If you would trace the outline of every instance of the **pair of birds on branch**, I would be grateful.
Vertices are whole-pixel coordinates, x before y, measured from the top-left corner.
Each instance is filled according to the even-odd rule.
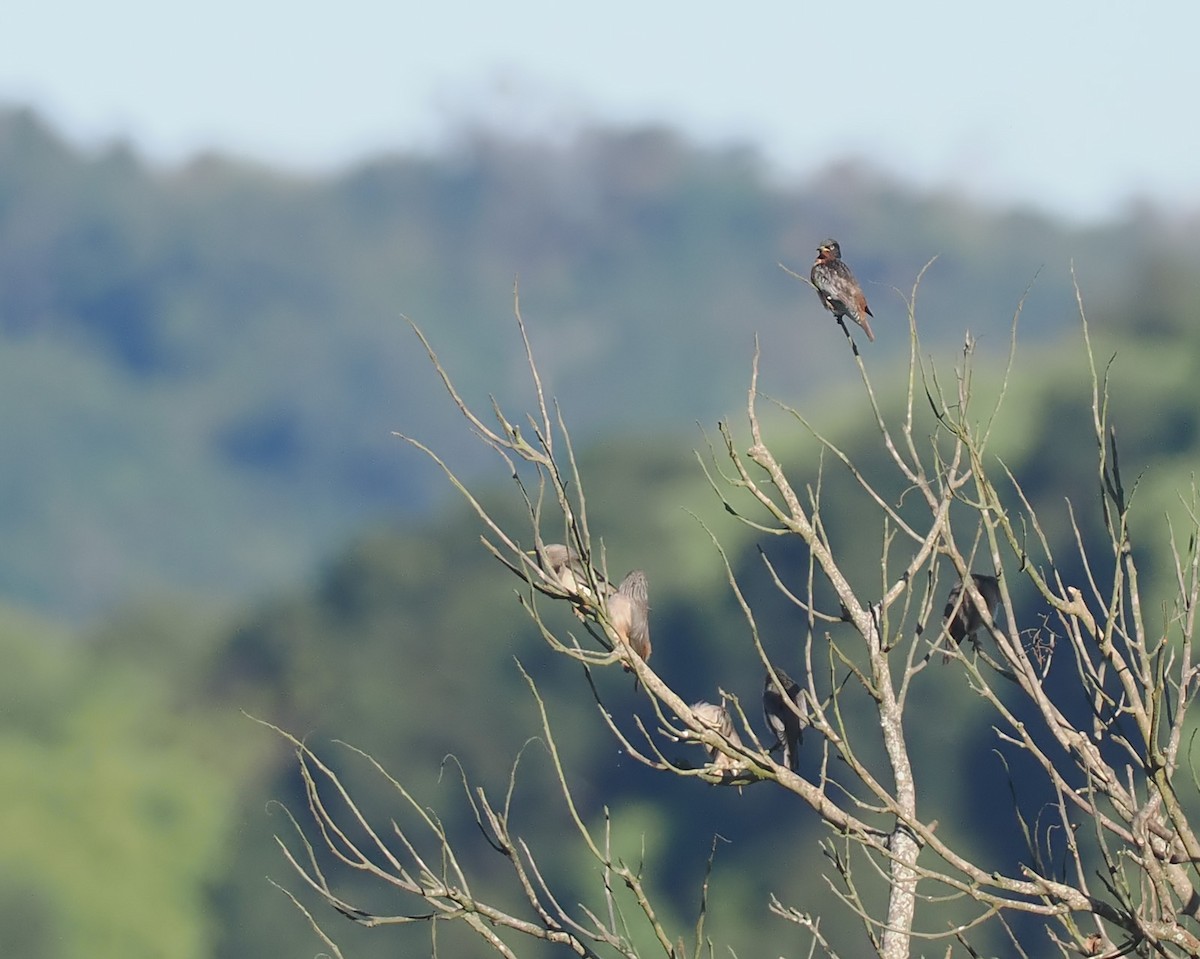
[[[767,669],[762,699],[763,714],[766,725],[773,740],[768,746],[769,753],[783,747],[783,764],[793,771],[798,771],[799,748],[803,737],[803,731],[810,722],[807,694],[787,673],[776,667]],[[692,704],[690,708],[698,721],[719,734],[735,747],[742,747],[742,741],[735,727],[731,713],[726,706],[703,701]],[[737,772],[742,765],[738,760],[710,745],[707,750],[710,764],[715,770]]]
[[[649,660],[652,650],[649,625],[648,581],[644,570],[636,569],[628,573],[615,588],[598,572],[592,569],[590,575],[577,550],[562,544],[550,544],[543,547],[544,570],[569,596],[576,597],[584,606],[597,604],[593,583],[599,588],[609,624],[616,635],[619,643],[645,661]]]
[[[807,694],[787,673],[776,667],[767,669],[762,699],[763,714],[766,725],[773,740],[768,746],[769,753],[783,747],[783,764],[794,772],[798,770],[799,750],[804,730],[810,722]],[[701,724],[718,733],[734,747],[742,747],[742,740],[735,727],[731,713],[725,705],[703,701],[691,704],[690,709]],[[709,765],[716,771],[737,773],[745,768],[738,759],[713,746],[707,746]]]
[[[807,692],[782,669],[774,668],[766,671],[762,700],[764,720],[775,741],[768,749],[773,750],[783,747],[782,764],[798,772],[798,757],[803,735],[811,720]],[[942,616],[946,633],[959,646],[968,636],[973,640],[987,624],[982,610],[961,581],[951,587]],[[989,619],[995,621],[1001,602],[999,579],[991,575],[975,573],[971,577],[975,588],[986,607]],[[727,729],[736,737],[731,718],[725,708],[705,703],[697,705],[711,707],[701,718],[722,733]],[[715,764],[720,765],[717,757],[713,757]],[[728,760],[722,753],[719,759]]]
[[[763,691],[763,712],[766,725],[776,739],[770,750],[783,747],[783,764],[794,771],[798,770],[798,752],[804,729],[811,723],[807,694],[786,672],[777,668],[767,671]],[[974,638],[985,625],[984,615],[960,580],[950,591],[942,616],[946,632],[955,643],[960,645],[968,637]],[[971,574],[975,588],[986,605],[990,617],[994,622],[1001,600],[998,577],[985,574]]]

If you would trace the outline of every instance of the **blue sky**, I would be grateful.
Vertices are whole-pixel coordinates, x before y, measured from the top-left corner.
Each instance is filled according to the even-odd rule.
[[[859,156],[920,186],[944,186],[994,203],[1023,202],[1084,219],[1116,213],[1133,197],[1147,197],[1173,212],[1200,211],[1199,3],[970,2],[724,3],[615,0],[589,5],[540,1],[420,3],[349,0],[323,4],[276,0],[208,0],[184,4],[165,0],[7,0],[0,12],[0,102],[33,105],[80,143],[94,144],[124,136],[157,161],[172,162],[214,148],[301,170],[334,168],[371,153],[439,145],[476,118],[525,134],[565,135],[587,121],[666,121],[704,143],[749,142],[759,148],[783,177],[803,176],[836,159]]]

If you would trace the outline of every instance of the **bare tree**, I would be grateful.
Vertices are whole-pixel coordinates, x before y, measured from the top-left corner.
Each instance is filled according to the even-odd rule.
[[[782,465],[765,438],[755,350],[743,428],[724,423],[703,462],[708,481],[728,513],[764,537],[795,537],[807,548],[807,576],[793,584],[762,549],[762,574],[795,606],[799,627],[791,679],[767,657],[754,611],[715,534],[712,540],[745,618],[748,656],[757,653],[774,694],[765,731],[736,697],[690,705],[649,665],[649,635],[637,642],[637,611],[608,574],[600,536],[590,527],[583,483],[563,416],[545,393],[518,303],[515,312],[537,401],[531,415],[513,420],[495,403],[487,420],[466,404],[420,329],[416,331],[450,395],[476,434],[504,460],[527,521],[505,529],[433,450],[405,436],[442,468],[487,529],[482,543],[521,583],[520,600],[549,649],[582,664],[602,722],[627,754],[659,773],[728,787],[787,789],[824,825],[828,878],[877,956],[893,959],[926,952],[979,956],[973,942],[985,926],[1002,929],[1014,954],[1184,956],[1200,954],[1200,844],[1190,823],[1198,788],[1186,755],[1197,724],[1189,718],[1198,680],[1191,646],[1200,579],[1196,490],[1185,499],[1188,528],[1161,546],[1175,573],[1174,605],[1152,618],[1144,616],[1131,526],[1132,496],[1121,473],[1104,372],[1097,368],[1081,299],[1078,312],[1090,369],[1098,509],[1108,543],[1091,547],[1069,503],[1074,555],[1061,563],[1021,482],[989,449],[1006,401],[1021,308],[1014,314],[1008,367],[990,405],[977,411],[971,338],[948,379],[923,355],[915,317],[919,275],[906,302],[910,344],[904,404],[885,409],[847,332],[886,466],[869,474],[797,410],[773,402],[770,427],[805,430],[823,451],[798,477]],[[577,956],[648,956],[629,930],[634,913],[654,931],[652,953],[676,958],[716,953],[706,932],[707,876],[694,927],[685,937],[659,919],[642,874],[613,853],[611,817],[597,830],[579,813],[534,676],[522,671],[541,710],[542,732],[578,842],[601,865],[603,908],[565,903],[544,876],[533,850],[512,830],[514,769],[502,802],[462,777],[480,828],[509,865],[521,908],[504,908],[476,896],[454,836],[398,781],[374,764],[408,814],[374,823],[326,760],[293,737],[309,807],[293,819],[297,839],[280,843],[299,876],[328,906],[366,926],[456,921],[475,931],[500,956],[517,956],[521,937],[545,940]],[[1035,770],[1043,801],[1013,782],[1014,812],[1028,843],[1015,862],[992,863],[957,845],[923,806],[906,733],[932,675],[963,677],[991,715],[999,758],[1018,750]],[[857,486],[874,515],[858,521],[882,531],[878,591],[857,590],[821,513],[828,465]],[[619,665],[633,673],[657,720],[654,727],[606,709],[591,673]],[[338,893],[342,870],[364,873],[398,894],[395,914],[367,912]],[[816,915],[773,898],[770,911],[807,931],[811,954],[836,955]],[[570,603],[583,625],[582,639],[550,629],[541,613],[546,600]],[[804,732],[804,763],[771,752],[784,725]],[[1019,616],[1011,595],[1017,584],[1045,604],[1035,627]],[[936,927],[922,920],[927,906],[956,900],[961,921]],[[695,743],[693,766],[668,757],[667,743]],[[296,899],[330,950],[342,955],[321,921]],[[887,891],[882,900],[864,891],[863,877]],[[785,724],[780,708],[795,708],[795,724]],[[1086,712],[1064,706],[1063,688]]]

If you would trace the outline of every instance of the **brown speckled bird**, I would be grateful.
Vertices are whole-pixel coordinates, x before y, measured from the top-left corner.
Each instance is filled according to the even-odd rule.
[[[607,606],[609,621],[619,640],[644,661],[648,661],[651,654],[651,647],[648,615],[649,611],[647,578],[643,570],[633,570],[623,579],[615,591],[607,600]]]
[[[961,644],[965,638],[974,636],[984,625],[983,615],[971,597],[970,593],[965,593],[963,583],[959,582],[951,589],[943,614],[947,633],[956,644]],[[995,576],[973,573],[972,577],[976,589],[986,604],[991,618],[994,622],[1001,600],[999,581]]]
[[[873,316],[860,286],[849,267],[842,261],[840,247],[836,240],[827,239],[818,247],[817,256],[810,274],[810,279],[822,303],[839,321],[847,316],[861,327],[871,342],[875,339],[867,318]]]

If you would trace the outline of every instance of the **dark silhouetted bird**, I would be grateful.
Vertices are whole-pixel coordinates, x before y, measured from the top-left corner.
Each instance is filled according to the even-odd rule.
[[[625,577],[607,600],[607,606],[609,621],[619,640],[644,661],[648,661],[651,654],[651,646],[648,616],[649,610],[647,578],[643,570],[633,570]]]
[[[766,724],[775,738],[775,743],[768,748],[772,751],[782,745],[783,751],[783,764],[795,772],[798,768],[798,753],[804,730],[809,724],[808,702],[803,690],[788,674],[779,669],[774,669],[778,685],[768,669],[765,678],[763,696],[763,711]]]
[[[972,599],[969,592],[964,592],[964,583],[958,582],[950,591],[943,614],[946,630],[953,641],[961,645],[962,641],[969,636],[974,639],[975,635],[984,625],[983,615]],[[999,581],[995,576],[973,573],[972,577],[975,587],[986,604],[990,617],[994,622],[1001,600]]]
[[[842,261],[840,247],[836,240],[827,239],[818,248],[817,256],[809,276],[823,305],[839,320],[847,316],[861,327],[871,342],[875,339],[867,318],[873,316],[860,286],[849,267]]]

